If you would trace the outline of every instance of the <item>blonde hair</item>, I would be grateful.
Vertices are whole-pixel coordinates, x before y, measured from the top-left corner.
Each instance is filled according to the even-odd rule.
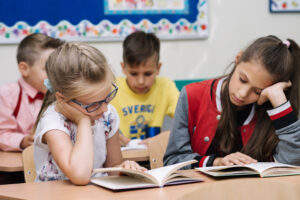
[[[100,82],[108,81],[112,81],[114,77],[112,72],[109,67],[106,59],[102,53],[97,49],[87,44],[76,42],[70,42],[66,43],[54,51],[49,57],[46,63],[46,70],[48,78],[52,87],[52,92],[48,91],[45,96],[42,107],[39,114],[36,122],[35,127],[36,128],[38,122],[45,111],[48,107],[50,105],[56,100],[55,93],[59,92],[64,95],[67,101],[89,93],[95,90],[95,86],[99,87]]]

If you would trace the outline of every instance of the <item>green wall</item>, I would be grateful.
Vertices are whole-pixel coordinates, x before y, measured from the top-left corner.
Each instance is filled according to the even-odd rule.
[[[204,80],[206,79],[189,79],[187,80],[174,80],[175,83],[179,91],[186,85],[194,82],[199,82]]]

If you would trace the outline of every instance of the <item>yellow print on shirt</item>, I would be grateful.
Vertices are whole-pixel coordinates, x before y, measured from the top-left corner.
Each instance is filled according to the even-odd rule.
[[[150,104],[146,104],[148,105],[133,105],[125,107],[122,108],[123,117],[124,116],[126,116],[130,114],[145,113],[154,113],[155,108],[156,107]]]

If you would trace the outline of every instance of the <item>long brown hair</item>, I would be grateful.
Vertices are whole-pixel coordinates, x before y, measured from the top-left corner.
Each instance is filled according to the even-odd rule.
[[[292,85],[285,93],[288,100],[289,100],[296,115],[298,115],[300,100],[300,89],[299,85],[300,67],[300,52],[299,47],[293,40],[288,39],[290,45],[288,46],[275,36],[266,36],[255,40],[243,53],[238,63],[237,62],[225,81],[221,95],[222,111],[221,117],[217,128],[215,140],[221,151],[228,155],[236,151],[240,151],[260,161],[270,161],[272,158],[276,147],[279,141],[271,121],[266,111],[267,110],[272,108],[271,104],[268,102],[260,106],[256,106],[257,123],[251,137],[247,143],[242,149],[237,149],[241,147],[240,141],[241,135],[238,130],[238,125],[236,121],[237,113],[237,108],[231,102],[229,96],[229,83],[236,67],[241,62],[249,62],[254,61],[260,63],[274,78],[275,82],[288,81],[289,79],[292,83]]]
[[[89,93],[93,91],[98,84],[104,81],[108,80],[113,79],[113,75],[103,54],[97,49],[89,45],[83,43],[73,42],[66,43],[57,49],[51,54],[47,60],[46,65],[46,70],[48,78],[52,88],[51,91],[48,90],[44,98],[43,104],[36,121],[35,128],[36,129],[38,123],[43,114],[50,104],[51,105],[56,100],[55,93],[59,92],[64,95],[67,101]]]

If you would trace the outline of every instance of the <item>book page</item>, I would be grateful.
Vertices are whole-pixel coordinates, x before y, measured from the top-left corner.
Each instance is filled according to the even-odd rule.
[[[257,175],[259,174],[257,171],[250,168],[246,166],[234,165],[232,166],[219,166],[209,167],[195,168],[195,169],[207,174],[217,177],[228,176],[232,176],[251,175]]]
[[[261,174],[262,174],[262,172],[270,168],[277,167],[293,167],[293,166],[286,164],[274,162],[260,162],[256,163],[252,163],[244,166],[246,166],[250,168],[255,170]]]
[[[272,167],[274,168],[270,168],[266,170],[262,173],[262,177],[266,177],[279,176],[285,176],[296,175],[300,175],[300,167]]]
[[[143,172],[144,171],[139,171],[131,169],[127,169],[120,167],[113,167],[111,168],[101,168],[95,169],[93,170],[93,174],[98,173],[116,172],[119,172],[132,177],[134,178],[141,179],[147,179],[148,182],[151,182],[157,184],[157,180],[151,174],[147,173],[149,171]],[[122,177],[124,177],[123,175]]]
[[[198,170],[205,173],[209,174],[213,176],[230,176],[249,175],[253,175],[257,174],[261,176],[262,176],[265,171],[268,171],[272,169],[272,171],[276,171],[276,169],[283,168],[285,168],[285,172],[290,168],[296,167],[294,166],[280,163],[272,162],[259,162],[257,163],[252,163],[247,165],[243,165],[223,166],[205,167],[199,168],[195,168]]]
[[[192,160],[184,162],[183,162],[176,164],[167,166],[154,169],[146,171],[146,173],[150,174],[152,176],[156,179],[159,186],[165,185],[164,184],[166,180],[167,180],[170,175],[179,169],[187,165],[197,162],[198,161]]]
[[[157,185],[158,186],[163,186],[165,182],[168,178],[173,173],[184,166],[197,162],[196,160],[188,160],[190,161],[183,162],[176,164],[159,168],[154,169],[150,170],[144,172],[135,170],[122,168],[121,167],[115,168],[117,167],[109,168],[104,168],[94,169],[92,174],[96,173],[113,172],[120,172],[129,176],[134,177],[137,179],[144,179],[148,182],[150,183],[151,182]],[[125,176],[121,177],[124,178],[124,177]]]
[[[143,144],[138,144],[143,140],[139,139],[132,139],[134,140],[130,140],[130,141],[125,147],[121,147],[121,151],[130,150],[146,149],[148,149],[148,147],[147,146]]]
[[[131,177],[123,176],[105,176],[107,177],[102,177],[92,178],[91,181],[93,183],[101,186],[107,188],[114,190],[122,190],[140,188],[144,188],[157,187],[157,185],[148,182],[147,180],[143,179],[135,179]]]

